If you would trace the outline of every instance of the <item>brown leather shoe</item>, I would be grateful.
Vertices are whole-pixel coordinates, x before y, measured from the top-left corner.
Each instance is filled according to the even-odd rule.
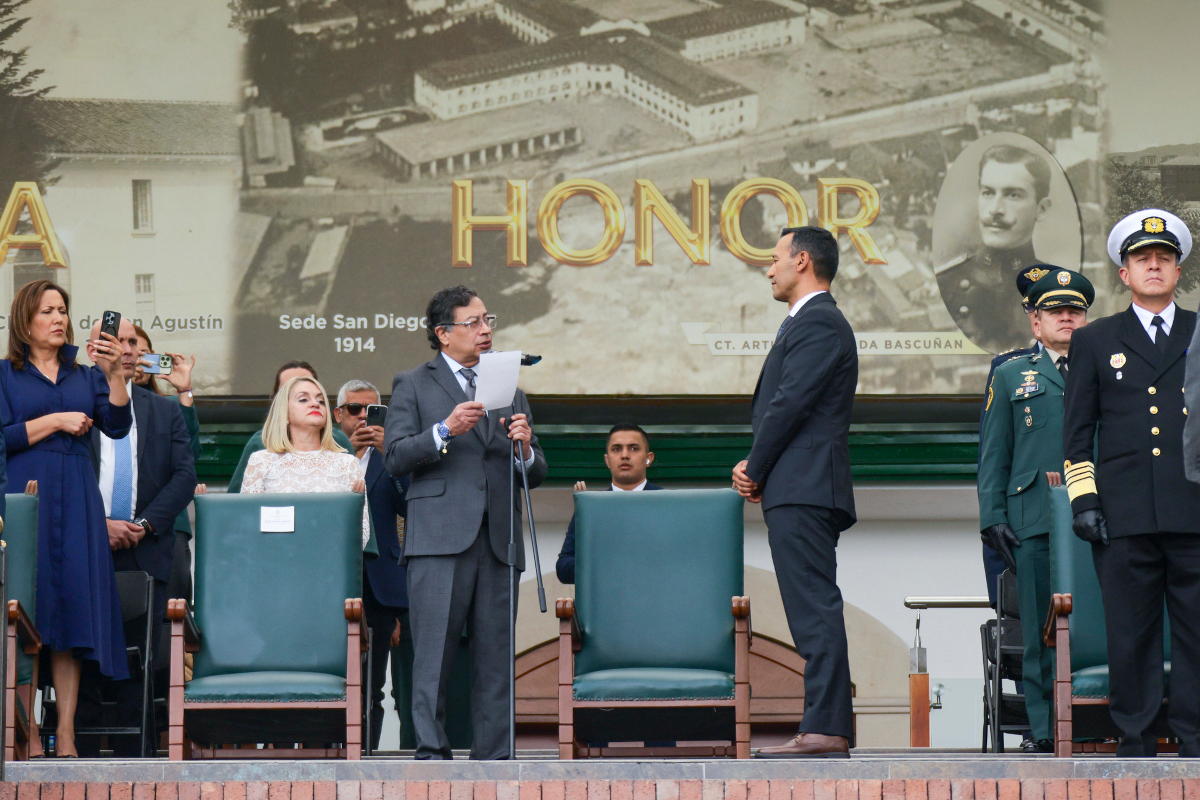
[[[846,759],[850,758],[848,740],[844,737],[810,733],[800,733],[786,744],[778,746],[759,748],[755,754],[757,758],[787,759],[828,758],[841,758]]]

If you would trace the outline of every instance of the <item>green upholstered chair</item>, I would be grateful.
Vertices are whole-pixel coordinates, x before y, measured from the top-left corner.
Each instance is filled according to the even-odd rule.
[[[654,492],[587,492],[575,494],[576,544],[576,598],[557,600],[556,613],[560,621],[559,674],[559,758],[633,754],[682,756],[721,755],[749,758],[749,599],[743,596],[743,499],[731,490],[682,490]],[[589,747],[589,743],[677,741],[729,741],[729,747]]]
[[[8,494],[6,498],[6,513],[3,530],[6,547],[7,571],[7,660],[5,720],[5,758],[12,761],[28,758],[32,724],[32,702],[37,690],[38,657],[41,641],[35,626],[39,500],[36,494]]]
[[[213,494],[196,496],[195,575],[195,626],[190,626],[185,601],[171,600],[167,610],[172,623],[171,685],[169,703],[169,756],[175,760],[187,757],[361,757],[361,659],[368,643],[361,602],[363,495],[348,493],[306,494]],[[262,532],[267,508],[292,508],[293,532]],[[192,681],[184,683],[184,651],[195,652]],[[257,743],[289,743],[270,750],[254,748]],[[319,743],[293,747],[290,743]]]
[[[1121,734],[1109,715],[1109,682],[1105,616],[1090,545],[1076,537],[1072,530],[1073,517],[1066,489],[1060,486],[1051,490],[1052,527],[1050,537],[1052,603],[1044,631],[1047,644],[1055,649],[1055,755],[1068,758],[1075,752],[1093,752],[1099,749],[1115,749],[1083,740],[1113,738]],[[1165,702],[1152,730],[1160,736],[1173,736],[1167,724]],[[1169,682],[1170,670],[1169,629],[1165,636],[1165,677]]]

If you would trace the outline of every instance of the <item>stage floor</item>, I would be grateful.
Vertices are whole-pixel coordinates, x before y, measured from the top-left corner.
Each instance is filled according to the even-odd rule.
[[[271,782],[382,782],[404,781],[434,784],[444,782],[580,782],[614,784],[630,781],[736,783],[845,780],[874,783],[901,780],[925,782],[985,781],[995,787],[997,781],[1047,782],[1128,779],[1186,780],[1188,791],[1177,800],[1200,800],[1200,760],[1163,755],[1156,759],[1118,759],[1108,754],[1067,759],[1013,754],[983,755],[976,751],[858,749],[849,760],[651,760],[619,759],[560,761],[546,751],[521,751],[517,761],[472,762],[463,757],[452,761],[416,761],[406,754],[383,754],[357,761],[219,760],[171,762],[161,758],[135,761],[46,759],[6,764],[7,781],[63,784],[83,781],[92,784]],[[983,791],[988,800],[1008,800],[1000,790],[999,795]],[[1175,793],[1165,788],[1154,800],[1168,800]],[[479,796],[456,791],[449,800]],[[768,800],[776,800],[777,792],[772,788]],[[1094,791],[1082,796],[1098,800]],[[372,800],[370,790],[361,800]],[[597,800],[590,790],[586,800]],[[338,800],[347,800],[339,789]],[[1074,790],[1069,800],[1078,800]]]

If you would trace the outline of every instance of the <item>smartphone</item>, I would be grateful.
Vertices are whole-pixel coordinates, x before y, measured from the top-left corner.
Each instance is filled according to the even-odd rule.
[[[121,313],[114,311],[103,311],[100,334],[108,333],[117,338],[121,317]]]
[[[368,405],[366,420],[366,425],[373,426],[383,427],[388,407],[386,405],[374,404]]]
[[[144,355],[138,360],[143,369],[145,374],[165,375],[172,373],[173,364],[173,360],[170,355],[149,353]]]

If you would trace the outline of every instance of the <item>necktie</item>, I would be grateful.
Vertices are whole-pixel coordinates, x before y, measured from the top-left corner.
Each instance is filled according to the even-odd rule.
[[[476,374],[471,368],[462,368],[459,373],[466,378],[467,384],[464,390],[469,400],[474,401],[476,396],[476,387],[475,378]]]
[[[1165,354],[1168,342],[1168,334],[1164,326],[1166,321],[1157,315],[1152,318],[1151,324],[1157,329],[1154,341],[1157,348],[1161,354]]]
[[[775,341],[778,342],[782,337],[794,319],[794,316],[788,315],[782,323],[778,331]]]
[[[1067,356],[1059,356],[1056,362],[1056,366],[1065,381],[1068,371],[1067,360]]]
[[[114,460],[114,470],[110,519],[131,521],[133,517],[132,498],[133,487],[132,480],[132,456],[130,440],[131,436],[127,435],[120,439],[113,440]]]

